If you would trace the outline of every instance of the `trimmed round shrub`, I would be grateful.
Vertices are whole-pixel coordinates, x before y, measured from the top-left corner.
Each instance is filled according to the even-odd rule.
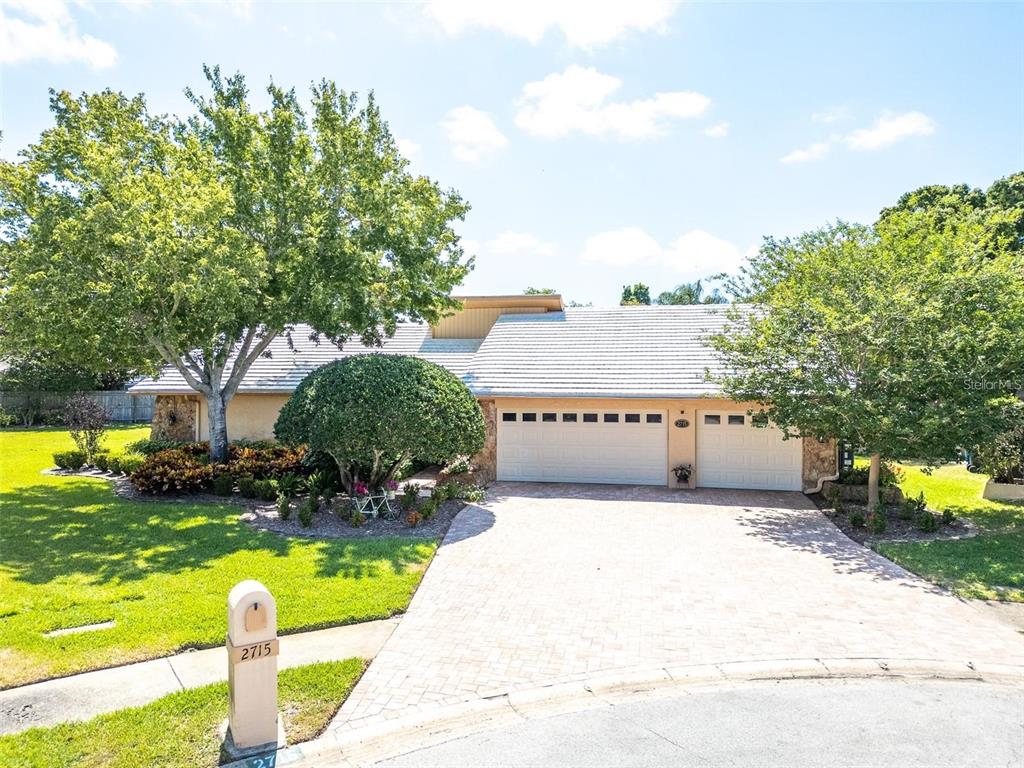
[[[337,462],[343,484],[350,494],[358,478],[374,489],[382,488],[411,456],[441,465],[459,456],[476,454],[483,447],[485,436],[484,418],[477,402],[463,382],[446,369],[419,358],[398,355],[372,354],[353,356],[318,368],[303,380],[282,409],[275,425],[275,437],[288,444],[307,443],[311,450],[327,453]]]

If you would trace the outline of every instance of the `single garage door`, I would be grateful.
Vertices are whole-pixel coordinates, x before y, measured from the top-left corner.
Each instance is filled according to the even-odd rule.
[[[700,410],[697,415],[696,483],[702,487],[800,491],[802,475],[802,439],[783,440],[783,432],[773,426],[759,428],[752,425],[750,416],[744,413],[722,411]]]
[[[525,408],[518,410],[501,410],[498,414],[497,447],[497,476],[499,480],[662,485],[667,484],[667,442],[666,415],[664,411],[620,410],[571,410],[543,411]]]

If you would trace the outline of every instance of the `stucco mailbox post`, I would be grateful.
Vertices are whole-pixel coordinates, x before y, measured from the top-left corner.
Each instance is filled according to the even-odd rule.
[[[277,667],[279,648],[277,633],[276,602],[269,592],[259,581],[247,580],[236,585],[230,592],[228,598],[228,628],[226,644],[229,662],[229,707],[228,730],[225,745],[230,752],[245,753],[273,749],[279,744],[279,725],[277,699]]]

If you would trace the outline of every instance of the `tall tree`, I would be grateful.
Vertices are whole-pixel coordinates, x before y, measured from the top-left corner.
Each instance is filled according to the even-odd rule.
[[[624,286],[622,292],[620,303],[621,306],[640,305],[651,305],[650,291],[648,286],[642,283],[636,283],[636,284]]]
[[[523,291],[524,295],[553,295],[557,294],[557,290],[552,288],[538,288],[530,286]]]
[[[268,110],[253,109],[242,75],[224,78],[217,69],[205,69],[210,93],[186,92],[197,112],[183,122],[149,114],[144,99],[108,91],[76,98],[65,92],[51,94],[55,124],[15,162],[0,162],[0,352],[17,345],[46,349],[72,363],[109,365],[152,372],[169,363],[208,403],[212,459],[223,459],[227,448],[226,407],[251,365],[296,323],[306,323],[337,345],[352,336],[372,345],[393,333],[399,318],[434,320],[455,306],[448,293],[471,269],[451,225],[469,210],[459,195],[408,171],[371,94],[364,103],[325,80],[313,87],[309,119],[293,91],[270,85]]]
[[[846,437],[871,456],[869,503],[878,503],[878,478],[882,458],[917,458],[932,462],[950,458],[959,446],[977,444],[1003,425],[999,404],[1024,377],[1024,256],[1008,247],[1008,238],[998,234],[1002,211],[982,208],[966,215],[947,216],[933,209],[891,212],[874,228],[839,224],[783,241],[768,239],[732,288],[760,305],[755,310],[731,309],[732,327],[711,339],[730,373],[721,377],[726,394],[736,399],[757,402],[765,415],[792,435],[808,437]]]
[[[654,302],[661,305],[686,305],[703,304],[707,305],[728,303],[726,298],[716,287],[709,293],[705,294],[702,282],[699,280],[694,282],[680,284],[670,291],[661,292]]]

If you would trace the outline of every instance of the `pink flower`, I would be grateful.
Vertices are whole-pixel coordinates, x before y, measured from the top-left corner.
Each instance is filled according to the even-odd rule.
[[[400,485],[396,481],[392,480],[387,482],[387,489],[392,491],[396,491]]]
[[[364,495],[368,494],[368,488],[365,484],[361,482],[357,482],[354,486],[354,490],[357,495]]]

